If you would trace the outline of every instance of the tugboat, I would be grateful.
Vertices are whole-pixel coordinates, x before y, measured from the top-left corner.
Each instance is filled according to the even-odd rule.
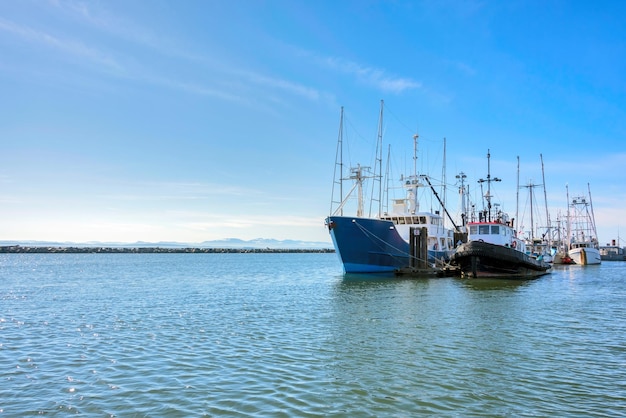
[[[552,266],[543,260],[541,256],[534,258],[527,254],[525,242],[517,236],[514,226],[514,219],[509,219],[508,215],[497,209],[497,205],[492,215],[492,206],[491,183],[502,181],[496,177],[492,178],[490,172],[490,154],[488,150],[488,173],[486,179],[479,179],[480,184],[487,183],[487,192],[484,196],[487,206],[478,215],[478,220],[468,222],[468,241],[458,246],[455,253],[451,256],[450,263],[458,268],[462,278],[488,278],[521,279],[535,278],[550,272]]]

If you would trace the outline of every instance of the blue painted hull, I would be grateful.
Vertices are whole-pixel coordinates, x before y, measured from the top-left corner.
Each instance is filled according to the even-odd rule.
[[[335,249],[340,258],[346,273],[380,273],[391,272],[410,266],[410,244],[400,236],[391,221],[377,219],[340,216],[330,216],[326,220]],[[429,250],[429,259],[447,257],[446,252]]]

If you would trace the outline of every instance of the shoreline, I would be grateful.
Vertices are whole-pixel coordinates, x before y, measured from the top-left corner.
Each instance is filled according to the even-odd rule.
[[[0,246],[0,253],[14,253],[18,254],[29,253],[65,253],[69,254],[84,253],[188,253],[333,253],[336,251],[330,248],[324,249],[318,249],[260,248],[208,248],[190,247],[182,248],[160,247],[101,247],[49,246],[28,246],[12,245],[10,246]]]

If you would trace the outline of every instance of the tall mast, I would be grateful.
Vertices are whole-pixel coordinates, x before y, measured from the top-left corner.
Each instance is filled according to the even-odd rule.
[[[595,218],[592,201],[591,196],[590,185],[588,182],[588,187],[589,199],[591,210],[592,220],[592,224],[594,236],[597,242],[599,243],[598,235],[597,234]]]
[[[561,224],[562,220],[562,215],[560,211],[560,209],[557,213],[557,237],[558,247],[556,247],[560,250],[563,246],[562,237],[561,238],[562,226]]]
[[[534,194],[534,187],[539,186],[541,186],[540,185],[532,183],[531,179],[528,184],[525,186],[521,186],[527,188],[528,188],[529,192],[530,208],[530,232],[531,242],[534,242],[535,235],[534,234],[535,230],[534,221],[534,200],[533,202]],[[518,189],[519,191],[519,186]]]
[[[482,185],[485,181],[487,184],[487,192],[485,196],[487,203],[487,221],[491,223],[491,206],[492,208],[491,201],[491,188],[490,186],[492,181],[498,182],[502,180],[496,177],[492,179],[490,173],[490,150],[488,150],[487,158],[488,160],[488,170],[487,179],[479,179],[478,182]]]
[[[566,249],[568,250],[570,249],[571,241],[571,217],[570,208],[569,189],[567,183],[566,185],[567,207],[567,242]]]
[[[442,181],[441,192],[443,196],[443,200],[442,211],[446,209],[446,155],[446,139],[444,136],[443,141],[444,146],[443,153],[443,158],[442,177]],[[446,218],[444,216],[444,225],[445,223]]]
[[[414,133],[413,137],[414,143],[414,153],[413,158],[414,164],[413,171],[413,175],[410,177],[411,181],[409,188],[411,192],[410,194],[413,200],[411,203],[412,213],[416,213],[419,209],[418,202],[418,191],[417,193],[419,183],[418,178],[417,169],[418,141],[419,135]]]
[[[388,145],[388,152],[386,164],[386,170],[384,180],[385,178],[385,186],[383,190],[384,194],[382,199],[383,201],[383,212],[388,212],[389,208],[388,209],[389,198],[388,194],[389,192],[390,170],[391,149],[391,145]]]
[[[531,242],[535,243],[534,242],[534,216],[533,211],[534,213],[533,202],[533,197],[534,193],[533,189],[535,186],[533,183],[529,184],[530,201],[530,205],[531,233]]]
[[[517,178],[516,199],[516,213],[515,218],[519,225],[519,200],[520,180],[520,159],[518,155],[517,158]]]
[[[342,203],[343,199],[343,130],[344,108],[342,105],[340,115],[340,120],[338,137],[336,155],[333,179],[333,187],[331,193],[331,204],[330,213],[333,214],[333,208],[334,204],[340,205],[339,207],[341,217],[343,214],[343,207]],[[339,189],[339,200],[335,200],[335,185],[337,185]],[[337,170],[340,173],[337,175]]]
[[[416,179],[417,177],[417,160],[418,142],[419,135],[415,134],[413,135],[414,145],[414,149],[413,160],[414,164],[413,171],[413,175]]]
[[[551,234],[551,224],[548,207],[547,198],[546,183],[545,179],[544,164],[542,154],[540,154],[541,163],[542,171],[542,178],[544,193],[544,199],[546,215],[547,228],[546,233],[547,238],[548,236],[548,240],[547,244],[551,244],[552,237]]]
[[[378,216],[382,215],[382,151],[383,129],[383,115],[384,101],[381,99],[380,107],[379,122],[377,140],[375,161],[373,174],[372,189],[372,196],[370,203],[369,215],[371,216],[372,212],[372,206],[374,201],[378,201]],[[376,194],[376,185],[378,182],[378,189]]]

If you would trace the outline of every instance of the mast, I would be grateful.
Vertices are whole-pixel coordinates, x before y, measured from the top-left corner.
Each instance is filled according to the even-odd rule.
[[[465,173],[461,172],[455,177],[460,180],[461,184],[459,188],[459,193],[461,197],[461,214],[462,226],[465,227],[467,219],[466,196],[466,192],[464,182],[466,177]]]
[[[570,208],[569,189],[567,183],[566,185],[567,207],[567,242],[566,249],[568,250],[570,249],[571,241],[571,219]]]
[[[333,185],[331,193],[331,202],[330,213],[333,214],[333,208],[334,204],[339,204],[339,215],[343,216],[343,207],[342,203],[343,199],[343,130],[344,108],[342,105],[340,113],[340,120],[335,162],[333,178]],[[337,185],[339,189],[339,200],[335,200],[335,185]],[[339,171],[339,175],[337,175],[337,170]]]
[[[388,153],[387,157],[385,177],[384,176],[385,182],[385,186],[383,190],[383,211],[384,213],[388,212],[389,208],[388,209],[389,198],[388,194],[389,194],[390,169],[391,151],[391,145],[388,145]]]
[[[562,227],[561,222],[562,216],[560,210],[557,213],[557,244],[558,242],[557,250],[559,250],[559,251],[563,248],[563,244],[561,235]]]
[[[515,218],[519,225],[519,200],[520,180],[520,159],[518,155],[517,157],[517,178],[516,199],[516,213]]]
[[[414,148],[413,159],[414,166],[413,169],[413,175],[416,179],[417,177],[417,160],[418,144],[418,140],[419,136],[417,133],[413,135]]]
[[[532,184],[529,184],[530,202],[530,209],[531,229],[531,242],[534,243],[534,216],[533,211],[534,213],[533,202],[533,197],[534,193],[533,189],[536,185]]]
[[[488,170],[487,179],[479,179],[478,181],[482,185],[485,181],[487,184],[487,192],[484,197],[487,201],[487,217],[486,221],[491,223],[491,206],[492,208],[491,201],[491,182],[498,182],[502,180],[496,177],[492,179],[490,173],[490,150],[488,150],[487,158],[488,160]]]
[[[536,186],[540,186],[540,185],[532,183],[531,179],[530,182],[525,186],[521,186],[527,188],[528,188],[529,192],[530,208],[530,234],[531,242],[534,243],[534,238],[535,238],[534,234],[535,230],[534,221],[534,200],[533,202],[534,194],[534,189]]]
[[[547,199],[546,183],[545,178],[544,164],[542,154],[540,154],[541,165],[542,169],[542,178],[544,195],[544,199],[546,215],[547,226],[546,235],[550,241],[552,240],[551,231],[551,224],[549,214]],[[551,242],[546,242],[547,245],[551,244]]]
[[[442,210],[446,211],[447,213],[446,204],[446,194],[447,196],[446,189],[446,139],[444,136],[443,141],[444,148],[443,151],[443,155],[442,178],[443,182],[442,180],[441,192],[443,196]],[[444,227],[445,225],[445,216],[444,218]],[[456,226],[455,224],[455,229],[457,229]]]
[[[597,243],[599,243],[598,235],[597,234],[595,218],[592,201],[591,197],[590,184],[588,183],[589,202],[590,204],[592,219],[592,225],[594,236],[596,240]]]
[[[372,190],[372,197],[370,201],[369,215],[371,216],[372,212],[372,206],[375,200],[378,202],[378,216],[380,217],[382,213],[382,155],[383,125],[383,117],[384,101],[381,99],[380,108],[378,131],[376,150],[375,160],[373,173]],[[375,194],[376,188],[376,183],[378,183],[378,190]]]
[[[363,184],[364,180],[368,177],[363,174],[363,170],[368,171],[369,167],[362,167],[358,163],[356,168],[351,168],[352,175],[349,178],[354,180],[357,187],[357,202],[358,200],[357,208],[357,212],[356,217],[362,217],[364,212],[363,203]]]
[[[410,203],[411,211],[413,214],[419,211],[418,194],[417,192],[419,184],[417,172],[418,148],[418,141],[419,135],[414,133],[413,137],[414,145],[414,151],[413,160],[414,164],[413,171],[413,175],[409,177],[410,181],[408,188],[409,190],[409,197],[413,200]]]

